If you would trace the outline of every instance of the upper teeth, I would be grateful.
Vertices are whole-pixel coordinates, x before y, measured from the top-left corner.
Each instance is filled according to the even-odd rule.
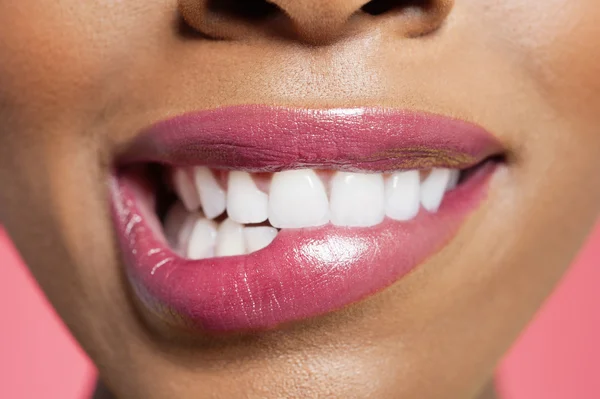
[[[420,206],[420,175],[418,171],[408,171],[406,172],[398,172],[389,177],[386,182],[385,193],[385,212],[388,217],[397,220],[410,220],[418,214]]]
[[[230,218],[239,223],[261,223],[268,219],[268,195],[258,189],[251,176],[245,172],[234,171],[229,173],[227,200],[227,212]]]
[[[200,201],[197,189],[192,182],[192,177],[188,171],[180,168],[175,168],[172,177],[173,184],[178,196],[188,210],[196,209],[200,205]]]
[[[217,217],[225,211],[226,207],[226,194],[224,189],[219,184],[210,170],[206,167],[196,167],[193,171],[196,190],[198,191],[201,206],[206,216],[210,219]]]
[[[382,174],[371,174],[340,172],[333,177],[331,184],[330,203],[330,211],[332,224],[340,226],[372,226],[381,223],[385,216],[384,202],[385,198],[384,189],[384,180]]]
[[[324,225],[330,221],[330,206],[323,183],[313,170],[291,170],[277,173],[273,176],[270,188],[268,218],[272,226],[280,228],[299,228]]]
[[[242,171],[228,172],[227,187],[216,179],[212,171],[205,167],[189,168],[175,168],[171,179],[176,193],[188,212],[184,212],[180,205],[171,210],[165,221],[165,231],[170,240],[176,242],[177,250],[191,258],[201,258],[211,256],[237,255],[262,249],[272,241],[277,233],[276,228],[302,228],[320,226],[330,223],[337,226],[369,227],[381,223],[385,217],[400,221],[407,221],[416,217],[421,207],[430,212],[437,212],[443,200],[444,194],[456,187],[460,174],[459,170],[433,169],[423,180],[418,170],[397,172],[391,174],[335,172],[325,181],[316,171],[308,169],[276,172],[269,178],[258,177]],[[227,211],[228,219],[219,226],[209,221]],[[257,224],[268,221],[272,226],[244,227],[243,224]],[[196,212],[201,206],[203,216]],[[257,178],[262,184],[257,185]]]
[[[436,212],[439,208],[443,199],[443,197],[449,185],[451,178],[451,171],[448,169],[433,169],[427,178],[423,182],[421,186],[421,204],[428,212]]]

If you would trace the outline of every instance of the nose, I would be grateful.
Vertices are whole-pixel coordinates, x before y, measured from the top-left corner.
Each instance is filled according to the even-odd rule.
[[[241,40],[256,37],[270,37],[277,36],[314,45],[330,43],[369,28],[385,24],[393,27],[395,32],[405,37],[423,36],[436,30],[440,27],[453,8],[454,0],[261,0],[179,0],[179,9],[185,21],[194,29],[207,36],[220,39]]]

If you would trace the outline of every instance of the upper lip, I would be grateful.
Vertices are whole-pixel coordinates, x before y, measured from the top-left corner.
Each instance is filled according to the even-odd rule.
[[[475,124],[430,113],[371,108],[333,109],[318,110],[259,106],[238,106],[187,114],[154,124],[143,130],[119,158],[121,163],[144,162],[156,162],[181,166],[190,165],[204,165],[218,169],[230,169],[260,172],[274,172],[282,170],[301,168],[330,169],[352,171],[388,171],[406,169],[429,169],[437,167],[464,169],[474,165],[486,158],[503,152],[500,142],[484,129]]]
[[[409,223],[398,223],[388,220],[372,228],[347,229],[328,225],[314,229],[283,229],[269,248],[248,255],[206,259],[195,261],[182,258],[174,254],[156,233],[158,220],[148,221],[150,211],[142,209],[136,201],[136,188],[119,173],[114,174],[111,186],[113,212],[129,278],[139,300],[170,323],[186,323],[202,330],[219,331],[264,329],[288,322],[325,313],[349,304],[386,287],[413,269],[449,241],[485,193],[485,184],[492,168],[481,168],[485,171],[450,193],[436,215],[421,213]],[[486,130],[472,123],[422,112],[369,109],[342,109],[316,110],[255,106],[239,106],[188,114],[155,124],[145,129],[120,156],[119,165],[142,162],[155,162],[176,166],[204,165],[214,168],[253,171],[276,171],[295,168],[314,168],[362,171],[389,171],[401,169],[430,169],[436,167],[466,169],[504,151],[501,144]]]

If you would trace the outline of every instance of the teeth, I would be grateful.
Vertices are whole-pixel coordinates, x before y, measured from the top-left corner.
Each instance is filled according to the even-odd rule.
[[[334,225],[343,226],[347,226],[364,227],[373,226],[382,222],[385,216],[384,207],[384,182],[382,174],[367,174],[357,173],[337,172],[333,178],[331,184],[331,193],[330,204],[331,220]]]
[[[460,171],[458,170],[451,170],[450,175],[449,181],[447,186],[446,191],[450,191],[456,188],[458,184],[460,177]]]
[[[245,243],[242,225],[230,219],[226,219],[218,228],[216,251],[216,256],[231,256],[242,255],[246,253]]]
[[[212,221],[205,218],[197,218],[191,230],[186,254],[188,258],[194,260],[208,258],[214,256],[214,251],[217,235],[217,228],[215,222]]]
[[[218,183],[213,174],[207,167],[198,167],[194,169],[194,178],[197,191],[199,195],[199,199],[204,213],[208,219],[213,219],[223,213],[226,207],[226,194],[225,192]]]
[[[190,259],[202,259],[212,257],[241,255],[258,251],[268,246],[278,234],[277,228],[301,228],[321,226],[330,222],[335,226],[368,227],[381,223],[385,217],[399,221],[408,221],[418,216],[421,206],[430,213],[437,212],[443,200],[445,193],[457,187],[461,171],[443,168],[433,169],[422,182],[419,170],[397,172],[390,175],[362,173],[334,172],[329,183],[329,193],[321,178],[314,170],[309,169],[284,171],[272,174],[268,195],[259,189],[249,172],[231,171],[228,176],[228,190],[223,190],[211,169],[204,167],[190,168],[175,168],[171,175],[174,188],[180,199],[167,213],[164,223],[165,237],[175,252]],[[228,218],[219,225],[213,220],[227,210]],[[260,224],[268,219],[271,226],[244,226],[244,224]]]
[[[187,210],[192,211],[197,210],[200,205],[200,200],[190,174],[188,170],[183,168],[175,168],[173,173],[172,180],[176,193],[185,206]]]
[[[395,172],[391,177],[387,179],[385,187],[385,213],[389,218],[400,221],[405,221],[413,219],[419,213],[420,203],[420,176],[419,171]]]
[[[260,226],[258,227],[247,227],[243,229],[243,232],[245,241],[245,245],[248,253],[255,252],[262,249],[266,247],[273,241],[276,236],[278,231],[275,228],[266,226]]]
[[[292,170],[275,173],[271,182],[269,198],[269,221],[272,226],[280,228],[298,228],[320,226],[329,222],[329,204],[324,186],[321,180],[313,170]]]
[[[437,212],[442,201],[451,177],[451,171],[448,169],[433,169],[427,178],[422,182],[421,189],[421,203],[426,210],[430,212]]]
[[[233,171],[229,173],[227,199],[227,211],[229,218],[239,223],[260,223],[266,221],[268,217],[268,195],[259,190],[248,172]]]

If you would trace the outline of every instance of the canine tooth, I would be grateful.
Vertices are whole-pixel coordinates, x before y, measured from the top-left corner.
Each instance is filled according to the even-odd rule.
[[[217,231],[217,235],[216,256],[229,256],[242,255],[246,253],[243,231],[243,226],[240,224],[230,219],[227,219],[222,222]]]
[[[248,172],[233,171],[229,174],[227,198],[227,211],[229,218],[239,223],[260,223],[266,221],[268,217],[268,195],[258,189]]]
[[[200,205],[200,201],[190,173],[187,169],[181,168],[175,168],[172,177],[174,188],[179,198],[183,203],[187,210],[192,211],[197,210]]]
[[[298,228],[320,226],[329,222],[329,204],[325,188],[321,180],[313,170],[305,169],[303,170],[291,170],[275,173],[271,182],[269,197],[269,220],[272,226],[280,228]]]
[[[186,246],[192,230],[194,223],[198,216],[194,213],[190,213],[181,202],[178,202],[170,208],[165,218],[164,227],[165,237],[175,252],[181,255],[184,255],[184,247]]]
[[[460,170],[459,170],[454,169],[450,171],[450,176],[446,191],[450,191],[456,188],[458,184],[460,178],[460,174],[461,174]]]
[[[367,174],[359,173],[337,172],[333,178],[331,184],[330,208],[331,216],[331,220],[334,225],[343,226],[367,227],[381,223],[385,217],[384,204],[384,182],[382,174]]]
[[[198,218],[195,222],[191,231],[187,248],[186,257],[194,260],[207,258],[215,256],[214,254],[217,232],[216,223],[205,218]]]
[[[421,203],[426,210],[430,212],[437,212],[442,201],[451,176],[450,169],[433,169],[427,178],[421,183]]]
[[[194,170],[194,179],[202,208],[204,213],[208,219],[213,219],[223,213],[226,207],[226,194],[217,181],[209,168],[205,167],[196,167]]]
[[[255,252],[264,248],[268,246],[276,237],[278,232],[275,228],[267,226],[260,226],[256,227],[245,227],[243,230],[246,248],[248,253]]]
[[[418,213],[420,208],[420,178],[419,171],[415,171],[397,172],[387,179],[385,186],[385,199],[386,197],[385,209],[386,215],[392,219],[400,221],[405,221],[413,219]]]

